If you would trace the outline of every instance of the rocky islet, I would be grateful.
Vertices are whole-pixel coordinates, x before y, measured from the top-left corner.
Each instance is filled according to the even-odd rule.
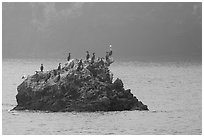
[[[98,60],[93,63],[87,60],[82,60],[82,63],[80,67],[78,66],[80,61],[77,59],[72,59],[64,64],[60,70],[56,69],[44,72],[36,72],[36,74],[27,77],[17,88],[18,92],[16,96],[17,106],[12,109],[15,110],[35,110],[57,112],[69,112],[73,111],[82,112],[86,111],[90,112],[99,111],[112,111],[135,110],[148,110],[147,104],[146,106],[140,101],[132,94],[130,89],[125,90],[123,84],[122,80],[117,78],[114,82],[113,79],[113,75],[110,71],[109,66],[112,62],[108,62],[101,59]]]

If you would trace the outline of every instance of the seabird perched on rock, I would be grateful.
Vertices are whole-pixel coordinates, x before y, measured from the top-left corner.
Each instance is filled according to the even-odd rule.
[[[47,83],[47,80],[51,77],[51,73],[49,72],[45,80],[45,83]]]
[[[81,70],[82,66],[83,68],[82,64],[83,66],[82,60],[81,58],[78,64],[77,71]]]
[[[94,52],[91,59],[91,63],[94,63],[95,58],[95,54]]]
[[[44,68],[43,65],[42,63],[40,69],[41,71],[42,73]]]
[[[106,62],[109,58],[109,52],[107,50],[106,54],[105,59],[106,57]]]
[[[90,56],[89,51],[86,51],[87,55],[86,53],[86,60],[89,60]]]
[[[59,63],[58,70],[61,70],[61,63]]]
[[[71,54],[70,52],[67,58],[67,60],[68,62],[71,58]]]

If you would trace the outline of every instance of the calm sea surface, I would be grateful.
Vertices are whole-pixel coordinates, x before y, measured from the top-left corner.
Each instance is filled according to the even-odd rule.
[[[111,112],[79,113],[74,112],[58,113],[35,112],[29,111],[8,111],[16,105],[16,101],[15,97],[17,93],[17,87],[23,80],[21,79],[22,75],[29,75],[34,74],[35,70],[38,70],[41,63],[45,65],[45,70],[49,70],[57,67],[59,62],[64,62],[61,60],[43,60],[3,59],[2,70],[2,133],[5,134],[83,134],[126,134],[130,135],[141,134],[202,134],[202,67],[201,63],[180,62],[158,63],[126,62],[115,62],[110,68],[114,74],[114,78],[120,78],[124,81],[125,88],[130,88],[132,93],[140,100],[149,107],[150,111],[133,111]]]

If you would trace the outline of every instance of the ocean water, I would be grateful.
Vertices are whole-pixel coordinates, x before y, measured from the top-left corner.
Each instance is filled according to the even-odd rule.
[[[21,79],[22,75],[29,75],[34,74],[35,70],[39,69],[41,63],[45,65],[45,70],[49,70],[57,67],[59,62],[63,62],[63,60],[42,60],[38,59],[34,60],[24,59],[3,59],[2,64],[2,132],[4,135],[29,134],[35,135],[68,134],[75,134],[79,135],[90,134],[105,135],[103,134],[132,135],[137,135],[141,134],[148,135],[166,134],[193,135],[202,134],[202,64],[193,62],[141,62],[115,62],[110,68],[114,75],[114,78],[120,78],[123,80],[125,88],[130,88],[132,93],[137,96],[137,98],[147,105],[150,111],[134,111],[100,112],[96,112],[92,113],[84,112],[79,113],[75,112],[53,113],[34,111],[8,111],[16,105],[16,101],[15,97],[17,93],[17,87],[23,80]]]

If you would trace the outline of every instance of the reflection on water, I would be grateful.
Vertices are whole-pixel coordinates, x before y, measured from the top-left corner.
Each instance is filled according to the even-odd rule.
[[[110,68],[114,74],[114,78],[120,78],[124,81],[125,88],[130,88],[133,94],[140,100],[149,107],[150,111],[133,111],[111,112],[79,113],[75,112],[55,113],[36,111],[8,111],[16,105],[15,95],[17,94],[16,88],[22,81],[21,76],[27,74],[34,74],[35,70],[39,69],[39,65],[43,62],[46,70],[56,68],[59,62],[64,62],[60,60],[15,60],[3,60],[3,65],[2,76],[3,81],[2,116],[2,130],[3,134],[131,134],[201,134],[202,130],[202,99],[201,95],[202,91],[202,79],[201,75],[202,73],[201,64],[193,63],[148,63],[134,62],[113,64]]]

